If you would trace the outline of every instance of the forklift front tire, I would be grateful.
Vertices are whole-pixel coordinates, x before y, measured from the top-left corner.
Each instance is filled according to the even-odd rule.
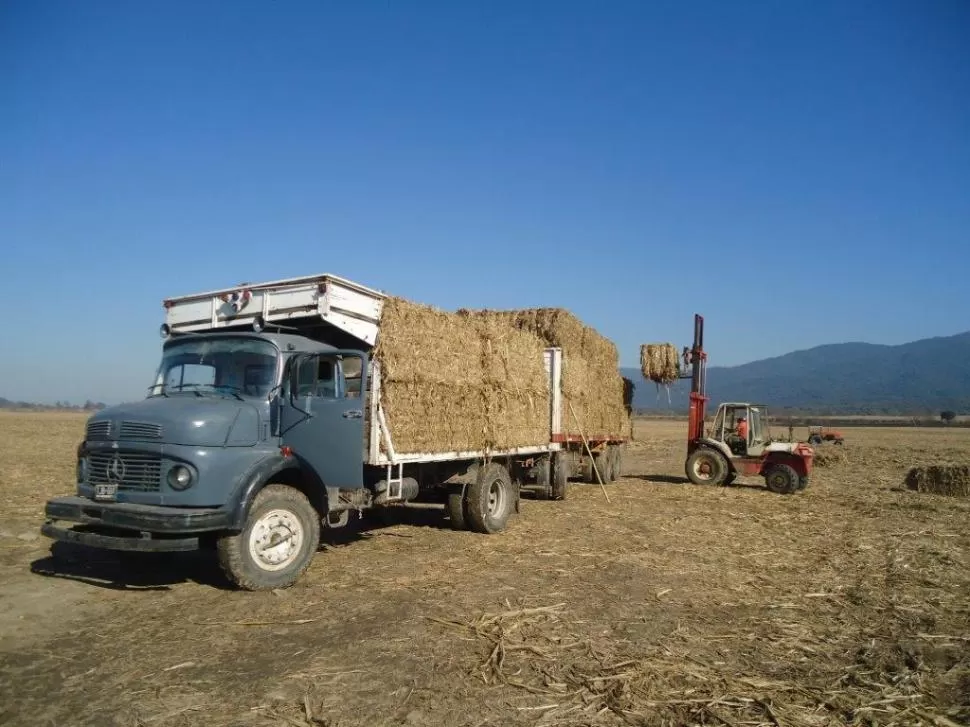
[[[728,464],[725,459],[720,453],[708,448],[699,448],[692,453],[687,460],[685,469],[688,479],[695,484],[723,485],[728,475]]]

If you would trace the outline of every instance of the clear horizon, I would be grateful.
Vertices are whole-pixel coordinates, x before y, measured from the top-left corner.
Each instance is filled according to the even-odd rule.
[[[0,16],[0,82],[0,248],[5,272],[0,301],[7,315],[8,354],[0,359],[0,396],[13,400],[118,402],[143,396],[159,356],[163,297],[252,282],[329,271],[441,309],[563,306],[619,345],[622,366],[636,369],[641,342],[690,343],[693,313],[704,314],[712,365],[732,366],[842,341],[893,345],[970,330],[970,291],[963,279],[970,266],[970,4],[960,2],[682,4],[428,5],[388,8],[240,1],[229,11],[217,5],[10,1]]]

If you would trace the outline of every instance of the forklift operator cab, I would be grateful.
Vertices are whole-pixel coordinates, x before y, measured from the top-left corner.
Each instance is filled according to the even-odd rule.
[[[724,442],[735,456],[761,456],[770,439],[762,407],[756,405],[738,404],[722,404],[716,415],[713,428],[713,440]],[[745,438],[743,426],[740,435],[738,425],[742,420],[746,420],[747,430]]]

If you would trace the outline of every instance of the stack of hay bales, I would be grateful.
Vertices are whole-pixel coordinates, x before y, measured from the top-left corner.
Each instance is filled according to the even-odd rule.
[[[680,357],[675,347],[669,343],[662,343],[658,344],[645,344],[641,346],[641,369],[643,377],[659,384],[668,384],[678,379],[680,370]]]
[[[562,387],[564,402],[562,430],[578,434],[572,412],[576,414],[584,433],[589,437],[608,436],[626,436],[631,426],[629,414],[625,405],[625,390],[623,378],[619,372],[619,357],[616,345],[563,308],[536,308],[504,311],[485,310],[473,311],[463,309],[458,313],[485,321],[495,321],[536,336],[544,347],[560,347],[563,353]]]
[[[907,474],[906,481],[906,486],[915,491],[963,497],[970,497],[970,465],[935,465],[933,466],[912,467]]]
[[[396,453],[487,450],[544,444],[549,440],[548,417],[550,398],[540,342],[533,336],[496,321],[474,318],[395,298],[385,299],[374,357],[381,365],[382,402]]]

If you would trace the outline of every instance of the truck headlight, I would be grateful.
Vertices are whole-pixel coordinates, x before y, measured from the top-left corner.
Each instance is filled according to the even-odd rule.
[[[191,486],[193,479],[191,470],[183,465],[176,465],[169,470],[167,479],[169,484],[173,489],[180,490],[184,490]]]
[[[76,476],[78,484],[86,481],[87,469],[87,462],[85,457],[78,457],[76,465]]]

